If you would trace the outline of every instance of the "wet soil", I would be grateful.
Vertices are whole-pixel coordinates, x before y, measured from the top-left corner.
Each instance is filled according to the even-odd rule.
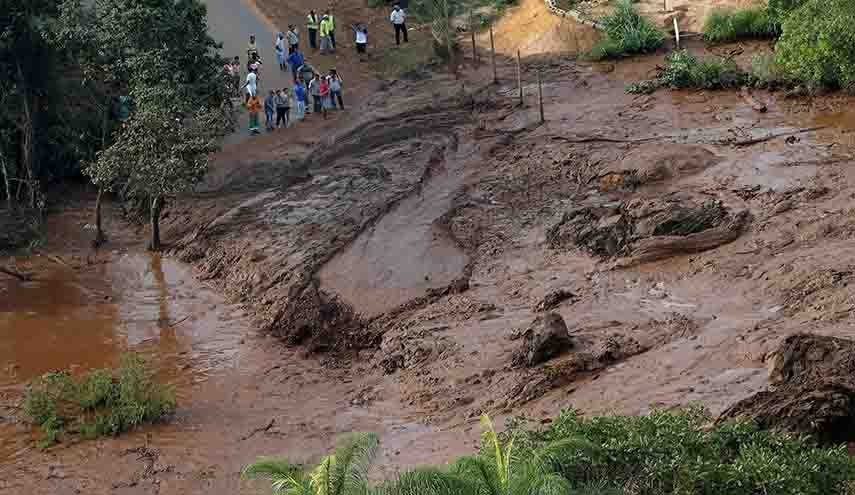
[[[124,347],[146,351],[161,360],[163,379],[176,381],[182,390],[178,414],[171,422],[119,438],[66,446],[42,454],[28,447],[25,427],[16,421],[21,377],[5,389],[0,429],[19,446],[7,452],[0,490],[12,493],[237,493],[239,467],[259,455],[284,454],[295,461],[312,460],[333,444],[336,434],[363,429],[382,434],[383,456],[376,477],[419,463],[440,463],[470,450],[478,437],[477,415],[553,416],[561,407],[578,407],[584,413],[642,413],[654,408],[702,403],[716,413],[768,386],[765,358],[790,333],[806,332],[850,338],[855,285],[848,283],[855,263],[855,195],[847,119],[851,98],[832,95],[811,100],[786,100],[780,93],[755,93],[770,109],[760,115],[735,92],[661,92],[647,96],[626,95],[625,84],[643,77],[662,61],[660,55],[601,65],[560,56],[533,56],[522,60],[526,106],[517,106],[516,67],[512,59],[499,59],[499,85],[490,85],[491,70],[467,68],[459,79],[440,68],[382,84],[338,120],[308,123],[293,132],[261,138],[251,148],[228,148],[218,157],[207,182],[194,197],[169,205],[163,237],[171,245],[158,270],[156,260],[129,247],[143,232],[120,232],[107,258],[90,268],[85,249],[54,243],[45,252],[58,253],[72,268],[37,268],[58,282],[49,287],[13,284],[63,303],[58,311],[17,299],[13,317],[55,320],[67,316],[74,326],[94,329],[80,366],[99,366]],[[550,245],[547,234],[569,212],[582,207],[596,213],[599,222],[627,213],[645,219],[641,207],[660,200],[689,205],[713,201],[749,220],[736,237],[697,252],[672,251],[654,261],[634,259],[636,244],[617,257],[601,257],[572,245]],[[536,366],[517,366],[512,358],[525,343],[519,336],[540,314],[548,293],[570,292],[549,305],[563,319],[575,344],[571,350]],[[57,239],[78,239],[83,217],[73,209],[56,217],[66,228],[75,224],[78,238],[56,226]],[[533,96],[541,73],[547,122],[540,124]],[[57,364],[18,363],[22,376]],[[617,183],[602,178],[634,173],[636,181]],[[165,332],[163,323],[195,316]],[[60,341],[62,325],[51,326],[50,336]],[[313,345],[286,347],[281,338]],[[27,333],[15,338],[26,349]]]

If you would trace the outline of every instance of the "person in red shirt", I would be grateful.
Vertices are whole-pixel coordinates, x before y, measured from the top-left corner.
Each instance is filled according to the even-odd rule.
[[[327,117],[327,111],[331,106],[331,99],[330,86],[329,81],[327,77],[322,77],[320,84],[320,97],[322,105],[323,116],[325,120]]]

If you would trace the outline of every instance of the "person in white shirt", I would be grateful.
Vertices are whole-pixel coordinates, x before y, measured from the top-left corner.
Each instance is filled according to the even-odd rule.
[[[355,41],[356,51],[359,56],[361,61],[365,59],[361,57],[367,53],[367,40],[368,32],[367,28],[362,24],[352,26],[355,34]]]
[[[254,63],[250,68],[250,70],[247,76],[245,85],[244,86],[246,90],[246,99],[245,103],[248,103],[251,97],[257,96],[257,85],[258,81],[257,74],[257,67]]]
[[[396,40],[396,44],[400,46],[401,40],[401,33],[403,33],[403,39],[404,43],[408,43],[408,36],[405,22],[406,18],[406,15],[403,9],[402,10],[398,4],[395,4],[390,16],[390,20],[394,27]]]

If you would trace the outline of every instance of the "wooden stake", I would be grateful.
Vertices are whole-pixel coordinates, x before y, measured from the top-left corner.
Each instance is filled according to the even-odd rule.
[[[521,54],[518,48],[517,65],[517,73],[519,96],[519,103],[522,107],[524,105],[523,94],[523,89],[521,79]]]
[[[470,10],[469,19],[469,25],[471,34],[472,54],[473,59],[473,63],[476,68],[479,66],[478,54],[477,50],[475,33],[474,18],[472,10]]]
[[[680,36],[677,19],[674,16],[673,21],[676,44],[677,49],[680,49]]]
[[[539,103],[540,122],[541,124],[545,122],[544,107],[543,100],[542,83],[540,71],[538,71],[537,74],[538,89]]]
[[[492,61],[493,75],[494,76],[493,80],[494,84],[498,83],[496,64],[495,50],[494,39],[493,27],[491,23],[490,30],[491,54]]]

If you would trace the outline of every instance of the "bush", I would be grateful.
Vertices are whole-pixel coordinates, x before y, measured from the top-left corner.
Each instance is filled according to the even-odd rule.
[[[751,38],[771,38],[778,34],[777,25],[772,21],[766,8],[752,7],[744,9],[728,10],[714,10],[708,17],[704,26],[704,40],[713,43],[719,43]]]
[[[656,50],[664,43],[665,37],[664,33],[658,29],[647,19],[641,16],[635,8],[631,0],[619,0],[614,13],[602,19],[605,35],[594,47],[588,55],[590,59],[598,60],[622,57],[629,54],[635,54],[648,53]]]
[[[720,89],[737,87],[747,82],[747,75],[741,71],[733,60],[721,58],[701,59],[685,50],[670,53],[666,59],[666,65],[659,77],[630,85],[626,90],[631,93],[650,93],[661,87],[668,87],[676,89],[690,88],[711,89]]]
[[[732,423],[708,429],[709,417],[702,409],[692,409],[682,412],[655,412],[647,416],[633,417],[598,417],[585,419],[573,411],[564,411],[547,429],[529,430],[524,419],[516,419],[504,434],[505,438],[514,438],[518,456],[524,457],[538,447],[568,438],[583,438],[602,449],[599,455],[581,463],[572,459],[561,466],[561,473],[575,486],[595,482],[641,495],[701,494],[751,495],[766,493],[780,495],[844,495],[855,476],[855,464],[844,446],[832,448],[821,448],[807,438],[760,430],[750,423]]]
[[[784,86],[790,86],[791,83],[776,62],[774,53],[762,53],[760,54],[755,54],[752,59],[752,68],[749,77],[753,86],[766,89],[773,89]]]
[[[768,10],[771,20],[775,23],[780,26],[790,13],[805,3],[806,0],[769,0]]]
[[[855,3],[851,0],[807,0],[803,5],[787,16],[782,25],[783,34],[776,46],[776,61],[785,75],[815,88],[819,87],[840,88],[855,91],[855,28],[852,23],[855,18]]]
[[[24,403],[24,413],[29,420],[41,428],[43,435],[38,445],[43,448],[58,443],[62,434],[78,432],[86,438],[118,434],[147,422],[156,422],[174,411],[176,406],[174,392],[170,389],[154,382],[141,357],[135,354],[123,355],[117,375],[109,370],[94,370],[77,381],[67,372],[49,373],[33,381],[28,388]]]

